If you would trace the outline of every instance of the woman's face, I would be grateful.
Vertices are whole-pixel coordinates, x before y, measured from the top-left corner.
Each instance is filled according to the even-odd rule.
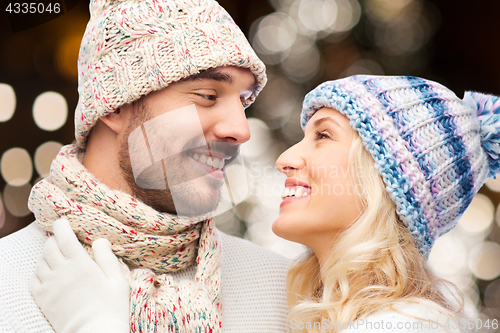
[[[348,166],[351,145],[354,135],[354,131],[349,124],[349,120],[338,111],[330,108],[322,108],[315,113],[306,126],[304,138],[298,143],[287,150],[279,157],[276,163],[278,170],[287,175],[279,217],[273,224],[273,230],[275,234],[283,238],[306,245],[312,249],[320,259],[323,252],[328,250],[332,242],[340,232],[348,226],[360,215],[361,209],[360,199],[354,193],[354,187],[350,181]]]

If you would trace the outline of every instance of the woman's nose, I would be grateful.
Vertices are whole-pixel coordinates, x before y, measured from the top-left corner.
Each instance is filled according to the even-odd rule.
[[[305,166],[305,158],[302,145],[301,146],[302,141],[289,148],[280,155],[276,162],[276,166],[279,171],[285,174],[289,175],[289,173],[295,170],[298,170]]]

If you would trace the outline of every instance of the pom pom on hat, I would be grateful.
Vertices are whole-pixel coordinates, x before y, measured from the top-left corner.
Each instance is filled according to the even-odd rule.
[[[474,92],[467,91],[464,96],[464,102],[466,102],[469,107],[476,111],[480,124],[481,143],[488,156],[488,161],[490,169],[490,176],[494,176],[499,173],[500,165],[500,97]]]
[[[98,119],[113,112],[122,105],[130,103],[151,92],[165,88],[169,84],[211,68],[232,66],[249,69],[256,78],[257,89],[245,102],[245,107],[250,105],[266,83],[265,65],[257,56],[244,35],[227,12],[215,0],[92,0],[89,7],[91,16],[82,40],[78,62],[78,85],[79,99],[75,113],[75,136],[80,147],[85,146],[88,134]]]

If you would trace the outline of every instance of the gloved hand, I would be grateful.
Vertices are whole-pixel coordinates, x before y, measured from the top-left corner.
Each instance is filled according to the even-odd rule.
[[[42,257],[38,261],[35,272],[30,281],[30,289],[38,305],[57,333],[129,333],[129,297],[130,289],[122,271],[118,260],[111,250],[109,241],[105,239],[97,239],[92,245],[95,262],[79,242],[71,227],[66,219],[60,219],[54,222],[53,230],[54,236],[49,238],[45,243]]]

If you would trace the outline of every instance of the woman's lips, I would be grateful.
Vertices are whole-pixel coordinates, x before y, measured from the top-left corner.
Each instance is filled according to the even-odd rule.
[[[310,186],[306,183],[295,179],[287,179],[285,183],[285,188],[282,194],[282,198],[283,200],[279,207],[281,207],[286,204],[299,200],[307,198],[310,198],[311,190]]]

